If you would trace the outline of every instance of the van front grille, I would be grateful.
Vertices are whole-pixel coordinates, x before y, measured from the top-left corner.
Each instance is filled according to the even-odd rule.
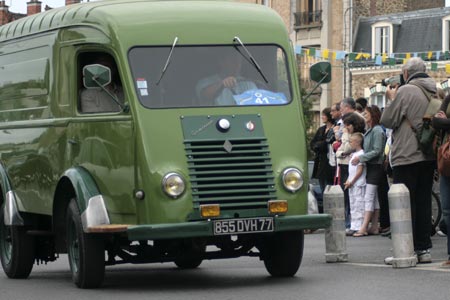
[[[241,140],[219,140],[185,141],[185,145],[194,205],[194,209],[203,204],[220,204],[221,209],[251,209],[267,207],[267,201],[275,198],[276,191],[269,149],[266,139],[256,138]]]

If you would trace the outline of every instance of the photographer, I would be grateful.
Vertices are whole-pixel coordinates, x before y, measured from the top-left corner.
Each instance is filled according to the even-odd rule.
[[[410,58],[402,68],[402,74],[406,84],[401,86],[397,85],[393,88],[389,88],[386,92],[386,97],[392,101],[390,106],[386,107],[381,118],[381,124],[388,128],[393,129],[391,149],[391,163],[393,170],[393,182],[405,184],[410,193],[414,247],[419,263],[431,263],[431,255],[429,250],[432,246],[430,237],[431,233],[431,196],[435,158],[431,155],[425,155],[420,149],[414,130],[420,128],[423,123],[423,118],[429,102],[421,87],[431,93],[436,93],[436,82],[425,73],[426,69],[425,63],[419,58]],[[390,259],[384,261],[389,264]]]

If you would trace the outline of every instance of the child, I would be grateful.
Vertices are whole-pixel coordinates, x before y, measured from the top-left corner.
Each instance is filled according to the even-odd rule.
[[[354,157],[358,157],[364,153],[362,148],[363,136],[361,133],[355,133],[351,135],[349,140],[350,146],[354,152],[351,155],[349,163],[349,175],[347,180],[344,185],[345,189],[349,189],[349,195],[351,222],[350,232],[353,232],[353,237],[362,237],[368,234],[360,231],[364,218],[364,199],[366,180],[365,182],[366,172],[365,163],[360,163],[356,165],[351,164]]]

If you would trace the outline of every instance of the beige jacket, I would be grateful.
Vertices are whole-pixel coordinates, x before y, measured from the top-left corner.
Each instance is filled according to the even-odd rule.
[[[428,160],[434,160],[435,156],[425,156],[419,148],[418,142],[414,133],[406,119],[417,129],[421,128],[423,123],[422,119],[426,111],[428,104],[428,99],[419,87],[411,84],[407,84],[400,87],[395,98],[392,102],[390,106],[386,107],[381,118],[381,124],[388,128],[393,129],[391,149],[391,163],[392,167],[406,165]],[[436,83],[432,78],[428,77],[424,78],[425,74],[421,74],[418,79],[415,73],[408,82],[413,82],[423,87],[431,93],[436,93]]]

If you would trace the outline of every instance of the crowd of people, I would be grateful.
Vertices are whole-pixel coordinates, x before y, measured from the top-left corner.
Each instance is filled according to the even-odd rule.
[[[408,188],[410,196],[414,249],[418,263],[428,263],[432,261],[430,250],[432,246],[431,237],[431,201],[433,178],[436,168],[436,154],[425,152],[421,149],[416,135],[423,125],[425,113],[429,107],[430,95],[438,93],[435,82],[426,72],[426,65],[421,58],[411,58],[402,66],[402,75],[406,84],[389,87],[386,92],[387,103],[383,111],[377,105],[368,105],[365,98],[356,99],[346,98],[328,108],[323,109],[321,116],[324,124],[317,131],[310,145],[316,156],[314,165],[313,178],[318,178],[322,193],[327,185],[340,185],[344,191],[345,222],[347,236],[360,237],[379,234],[388,235],[390,230],[388,195],[389,186],[388,176],[393,184],[402,183]],[[450,100],[449,94],[442,102],[441,107],[432,120],[432,125],[440,133],[438,140],[441,142],[450,138],[450,115],[447,111]],[[450,177],[440,175],[440,191],[444,221],[448,234],[450,227]],[[447,246],[448,258],[441,267],[450,268],[450,239],[447,235]],[[387,258],[384,262],[389,263],[393,260]]]

